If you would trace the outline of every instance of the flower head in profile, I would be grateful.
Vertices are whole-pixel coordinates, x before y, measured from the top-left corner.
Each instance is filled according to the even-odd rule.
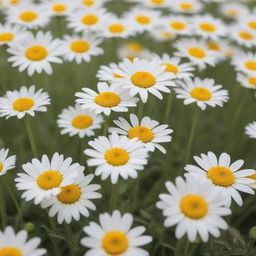
[[[73,1],[69,0],[50,0],[44,3],[43,1],[43,5],[44,7],[46,12],[49,13],[50,16],[66,16],[70,13],[75,9],[75,7],[73,3]]]
[[[249,136],[251,138],[256,139],[256,121],[253,122],[249,124],[245,127],[245,134]]]
[[[9,156],[8,158],[9,149],[0,149],[0,176],[5,174],[8,170],[15,168],[16,156]]]
[[[253,31],[249,28],[245,26],[239,25],[235,25],[230,28],[230,31],[232,31],[231,36],[232,39],[237,43],[242,46],[244,46],[248,48],[252,48],[252,47],[256,46],[256,30],[254,31]]]
[[[8,91],[5,96],[0,98],[0,116],[8,118],[13,116],[17,116],[17,118],[21,119],[27,114],[33,116],[35,115],[35,112],[46,112],[47,110],[46,105],[50,105],[50,99],[48,94],[41,89],[35,92],[35,86],[33,85],[28,88],[23,85],[20,90]]]
[[[147,235],[142,235],[146,230],[143,226],[139,226],[132,228],[134,220],[132,215],[128,213],[121,215],[120,211],[116,210],[111,215],[107,213],[100,214],[99,219],[100,225],[95,222],[90,222],[88,226],[85,226],[83,230],[88,235],[82,239],[81,244],[90,249],[83,256],[114,255],[125,255],[129,256],[133,255],[140,256],[149,256],[148,252],[140,247],[150,243],[152,241],[152,237]]]
[[[237,80],[243,87],[248,88],[255,90],[256,88],[256,72],[255,75],[250,75],[241,73],[237,73]]]
[[[176,0],[172,1],[171,9],[176,12],[178,13],[187,14],[192,14],[200,12],[202,8],[202,3],[200,1],[196,0]]]

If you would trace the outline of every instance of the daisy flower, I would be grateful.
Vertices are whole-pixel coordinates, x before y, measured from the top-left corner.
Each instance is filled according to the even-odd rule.
[[[20,40],[26,36],[26,30],[25,28],[18,25],[12,25],[7,23],[5,24],[0,24],[0,45],[9,44],[10,44],[16,41]]]
[[[162,99],[163,97],[159,91],[163,92],[170,93],[170,89],[167,87],[175,86],[174,81],[170,81],[176,77],[171,73],[165,71],[166,67],[159,65],[159,63],[154,61],[150,61],[142,60],[135,58],[133,62],[129,61],[128,59],[124,59],[122,63],[119,63],[119,68],[113,72],[123,78],[118,78],[114,84],[122,87],[129,90],[130,95],[134,96],[138,93],[143,103],[147,101],[148,97],[148,93],[150,93],[157,97],[157,98]]]
[[[191,165],[186,165],[185,169],[189,174],[194,176],[198,180],[210,180],[214,186],[216,186],[225,196],[227,205],[230,206],[232,198],[240,207],[243,203],[243,202],[239,191],[251,194],[254,194],[254,191],[248,185],[254,181],[246,177],[255,174],[255,170],[249,169],[241,169],[244,162],[242,159],[236,161],[231,164],[231,160],[230,156],[226,153],[222,153],[218,159],[214,153],[210,152],[206,154],[201,154],[201,157],[195,156],[194,155],[194,159],[199,166]]]
[[[64,37],[63,47],[64,57],[67,61],[71,61],[75,60],[80,65],[82,61],[89,62],[91,61],[91,56],[95,56],[102,55],[104,51],[103,50],[102,48],[98,47],[102,40],[90,33],[85,33],[81,36],[77,35],[70,36],[66,35]]]
[[[164,8],[169,7],[172,3],[172,1],[170,0],[140,0],[139,2],[144,5],[148,7],[155,8]]]
[[[61,134],[69,134],[70,136],[79,135],[80,138],[84,138],[86,136],[91,136],[95,135],[94,129],[100,129],[102,124],[103,120],[102,116],[97,114],[94,112],[89,110],[85,110],[81,109],[79,105],[75,105],[74,107],[72,106],[62,110],[62,112],[58,117],[57,123],[59,128],[61,128]]]
[[[236,71],[245,73],[251,76],[256,76],[256,54],[255,54],[252,52],[243,52],[245,53],[240,53],[234,56],[232,60],[232,64],[234,67]]]
[[[90,222],[89,225],[84,227],[83,229],[87,236],[81,239],[81,244],[90,249],[83,256],[105,256],[110,255],[139,256],[149,256],[148,252],[140,247],[150,243],[152,241],[152,237],[147,235],[142,235],[146,230],[143,226],[139,226],[132,228],[133,222],[133,216],[128,213],[121,215],[120,211],[116,210],[111,215],[107,213],[100,214],[99,219],[100,225],[95,222]]]
[[[165,27],[161,25],[156,27],[158,28],[157,29],[149,31],[151,37],[155,40],[161,42],[170,42],[172,40],[176,39],[177,36],[176,33],[169,32],[171,31]]]
[[[190,39],[181,39],[175,43],[175,46],[177,50],[174,54],[174,55],[178,57],[187,58],[201,69],[205,69],[206,65],[215,66],[217,62],[218,58],[218,54],[214,51],[209,50],[206,42],[202,40]]]
[[[176,178],[175,183],[168,181],[165,183],[168,193],[166,194],[160,194],[161,201],[158,202],[156,206],[162,210],[163,214],[166,218],[164,224],[167,228],[176,225],[175,234],[178,240],[186,234],[190,242],[194,242],[196,240],[196,236],[199,235],[203,242],[207,242],[209,238],[209,234],[219,238],[221,229],[225,230],[229,227],[225,221],[224,222],[223,216],[230,215],[231,211],[228,207],[224,205],[226,199],[220,190],[212,186],[210,180],[199,180],[190,176],[185,179],[178,177]]]
[[[124,179],[128,179],[129,176],[134,179],[138,177],[137,171],[142,171],[147,163],[148,152],[145,148],[143,144],[136,138],[130,139],[125,136],[120,136],[116,133],[112,133],[109,137],[101,136],[88,143],[93,149],[87,149],[83,152],[90,157],[87,162],[88,166],[97,166],[95,172],[95,176],[101,176],[102,180],[106,179],[110,176],[112,184],[116,184],[120,175]]]
[[[52,68],[50,63],[62,63],[62,61],[59,57],[63,52],[61,45],[61,41],[58,39],[53,39],[50,32],[42,33],[44,32],[40,31],[34,36],[30,31],[27,35],[23,40],[18,41],[11,44],[9,49],[7,50],[12,56],[8,58],[8,62],[13,62],[12,66],[15,67],[19,66],[20,73],[26,69],[28,70],[28,75],[32,76],[35,72],[40,73],[44,70],[48,75],[52,74]]]
[[[193,19],[192,24],[193,22],[193,29],[195,33],[196,34],[204,38],[218,39],[220,37],[224,36],[226,33],[226,27],[223,22],[219,19],[215,18],[210,15],[206,14],[208,15],[202,15],[194,16]]]
[[[200,109],[205,110],[207,106],[208,105],[212,107],[218,106],[222,107],[224,103],[228,101],[229,98],[227,90],[221,89],[223,87],[220,85],[215,85],[215,81],[212,79],[207,78],[203,80],[197,77],[193,80],[190,78],[185,78],[184,81],[177,81],[178,86],[175,90],[178,99],[184,99],[184,104],[187,105],[195,102]]]
[[[255,76],[245,75],[241,73],[238,73],[237,76],[237,81],[244,87],[252,89],[256,89],[256,74]]]
[[[114,69],[115,71],[118,67],[118,64],[114,63],[110,63],[108,66],[104,65],[101,65],[98,70],[96,76],[99,80],[109,82],[113,81],[117,78],[120,78],[120,76],[114,73]]]
[[[256,122],[253,122],[249,124],[245,127],[245,134],[249,136],[251,138],[256,139]]]
[[[193,73],[190,72],[194,71],[194,69],[191,63],[181,63],[181,59],[177,57],[172,57],[166,53],[164,53],[161,57],[158,55],[153,55],[152,58],[154,61],[159,62],[159,64],[166,67],[165,71],[168,72],[172,73],[176,78],[181,79],[191,77],[193,76]]]
[[[28,233],[24,230],[19,231],[16,235],[14,231],[13,227],[7,226],[4,231],[0,231],[0,255],[20,255],[39,256],[44,255],[48,252],[44,249],[38,247],[41,241],[41,239],[37,237],[32,238],[28,240]]]
[[[138,118],[135,114],[130,114],[130,122],[121,117],[118,120],[112,121],[118,126],[109,128],[109,132],[112,133],[116,132],[118,134],[127,136],[130,139],[137,138],[144,144],[145,148],[149,151],[154,151],[157,147],[162,153],[166,154],[166,149],[158,143],[163,143],[170,142],[172,138],[170,135],[174,130],[168,129],[168,125],[164,124],[159,126],[159,122],[151,119],[147,116],[143,117],[140,122]]]
[[[54,16],[65,16],[70,13],[70,12],[74,10],[74,6],[73,1],[71,3],[71,0],[50,0],[43,4],[45,8],[46,12],[49,12],[49,15]]]
[[[75,101],[80,105],[82,109],[88,109],[94,111],[98,114],[102,112],[109,117],[111,111],[118,112],[127,112],[129,107],[135,107],[138,99],[131,96],[129,94],[127,91],[112,85],[110,87],[106,82],[101,82],[97,84],[98,93],[88,88],[82,88],[83,92],[81,92],[74,94],[79,98]]]
[[[249,12],[246,6],[243,4],[235,2],[227,1],[229,2],[224,2],[219,5],[220,12],[225,16],[231,18],[237,19],[242,18],[246,18]]]
[[[87,9],[90,8],[96,8],[103,7],[103,6],[107,0],[76,0],[74,1],[73,1],[75,6],[76,4],[77,8],[79,8],[83,7]]]
[[[0,176],[5,174],[8,170],[15,168],[16,156],[11,156],[7,157],[9,152],[9,149],[0,149]]]
[[[50,105],[50,99],[48,94],[41,89],[35,92],[35,86],[33,85],[28,88],[23,85],[20,90],[8,91],[5,96],[0,98],[0,116],[8,118],[13,116],[17,116],[18,120],[22,118],[27,114],[33,116],[34,116],[36,111],[43,112],[47,112],[46,105]]]
[[[176,12],[181,13],[186,13],[191,14],[200,12],[202,8],[202,4],[197,0],[174,0],[176,1],[172,1],[171,9]]]
[[[223,59],[230,58],[233,54],[235,48],[229,44],[226,40],[222,39],[217,39],[219,40],[209,40],[207,43],[208,50],[214,51],[219,55],[215,57],[219,58],[221,60]]]
[[[41,203],[44,199],[48,199],[53,196],[56,196],[61,193],[61,187],[64,187],[73,184],[75,178],[79,175],[84,171],[84,167],[76,163],[72,163],[72,159],[71,157],[64,159],[64,156],[55,152],[51,160],[45,155],[43,155],[41,161],[34,158],[30,164],[30,162],[22,165],[22,167],[25,173],[18,173],[18,178],[15,179],[17,190],[26,191],[22,193],[22,198],[28,201],[33,200],[35,204]]]
[[[35,29],[39,27],[44,27],[49,23],[50,19],[50,17],[43,6],[44,5],[29,3],[31,2],[24,2],[24,3],[17,6],[13,6],[11,7],[6,10],[6,19],[7,23],[12,23],[25,26],[26,27],[30,29]]]
[[[244,26],[234,26],[230,28],[231,34],[231,38],[240,45],[244,46],[248,48],[250,48],[256,46],[256,31],[252,31],[248,28]]]
[[[49,216],[52,217],[57,216],[58,223],[61,224],[65,221],[66,223],[70,224],[72,220],[79,221],[80,219],[80,215],[87,217],[90,215],[88,209],[92,210],[96,210],[96,206],[91,201],[91,199],[102,198],[101,194],[95,191],[100,189],[101,185],[90,184],[94,176],[93,174],[85,176],[82,174],[76,178],[72,184],[65,186],[61,187],[61,192],[56,196],[54,196],[48,199],[43,200],[41,203],[42,208],[46,208],[50,207],[49,212]]]
[[[252,15],[248,14],[250,15],[246,15],[242,17],[241,18],[239,21],[239,23],[245,26],[249,29],[255,33],[256,31],[256,18],[254,13],[254,15],[250,14]]]

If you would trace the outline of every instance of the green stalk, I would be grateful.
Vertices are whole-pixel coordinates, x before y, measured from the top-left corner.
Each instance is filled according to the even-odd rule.
[[[136,204],[139,190],[140,182],[140,175],[139,175],[136,180],[136,182],[133,195],[132,202],[132,211],[135,211],[136,207]]]
[[[110,116],[105,116],[105,120],[103,128],[103,135],[106,136],[108,135],[108,130],[109,126]]]
[[[188,240],[187,237],[184,236],[184,237],[178,240],[176,247],[174,256],[188,256],[189,254],[189,247],[190,245]]]
[[[54,218],[52,218],[48,215],[48,211],[47,213],[50,225],[51,231],[55,234],[57,234],[57,228],[56,223]],[[58,243],[54,237],[50,236],[51,241],[53,245],[54,253],[58,256],[60,256],[61,255],[58,247]]]
[[[0,208],[1,216],[2,226],[2,230],[3,228],[4,230],[7,225],[7,218],[6,207],[4,194],[2,181],[0,184]]]
[[[172,101],[172,94],[174,93],[169,93],[167,100],[167,101],[164,117],[164,123],[168,124],[169,122],[169,118],[171,109]]]
[[[69,243],[69,247],[70,255],[73,256],[75,255],[74,251],[75,245],[73,237],[72,230],[69,224],[65,223],[64,225],[67,236]]]
[[[111,194],[110,201],[109,210],[111,214],[116,208],[116,206],[118,198],[118,183],[116,184],[111,184]]]

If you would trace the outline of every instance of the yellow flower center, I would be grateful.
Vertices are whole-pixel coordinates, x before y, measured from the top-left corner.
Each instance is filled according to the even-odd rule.
[[[94,0],[83,0],[82,3],[87,6],[89,7],[93,5],[95,2]]]
[[[203,218],[208,212],[208,205],[204,198],[200,196],[196,195],[188,195],[184,197],[183,197],[180,202],[180,209],[181,211],[186,217],[197,220]]]
[[[164,38],[168,38],[173,37],[173,34],[168,32],[163,32],[162,35]]]
[[[256,180],[256,174],[254,174],[247,177],[248,178]]]
[[[220,51],[220,48],[218,44],[214,42],[209,42],[208,44],[208,48],[213,51]]]
[[[148,72],[140,71],[135,73],[134,73],[131,78],[131,82],[136,86],[140,87],[141,88],[149,88],[155,85],[156,81],[155,77],[150,73]]]
[[[191,4],[185,3],[183,3],[179,5],[181,9],[185,10],[186,11],[192,10],[193,9],[193,5]]]
[[[256,86],[256,77],[249,77],[248,79],[248,83],[253,86]]]
[[[85,129],[89,127],[93,124],[93,120],[90,116],[86,115],[79,115],[74,118],[73,118],[72,122],[72,126],[78,129]]]
[[[217,185],[225,187],[231,186],[235,181],[235,177],[232,171],[225,167],[215,166],[217,167],[213,167],[209,170],[207,175],[209,179],[211,179],[214,184]]]
[[[41,61],[45,59],[47,57],[48,53],[47,49],[44,47],[39,45],[35,45],[30,47],[26,50],[25,55],[30,61]]]
[[[65,204],[72,204],[76,202],[80,199],[81,195],[81,190],[79,186],[74,184],[69,185],[64,187],[61,187],[61,191],[59,195],[57,197],[59,201]]]
[[[125,31],[125,27],[123,25],[119,24],[113,24],[109,26],[108,29],[111,33],[115,34],[124,32]]]
[[[143,24],[147,24],[151,23],[151,18],[146,16],[140,15],[141,16],[137,16],[136,19],[137,22]]]
[[[124,233],[117,231],[111,231],[107,233],[106,233],[102,241],[102,248],[106,251],[108,255],[122,255],[128,248],[128,242],[129,242],[127,237]]]
[[[87,52],[90,48],[90,44],[88,42],[84,41],[73,41],[75,42],[71,43],[70,47],[73,52],[79,53],[83,53]]]
[[[51,171],[46,171],[40,175],[39,176],[37,179],[37,183],[40,188],[44,190],[47,190],[59,187],[62,181],[62,175],[58,171],[50,170]]]
[[[30,109],[34,106],[34,100],[30,98],[20,98],[16,100],[13,103],[13,109],[20,112],[26,111]]]
[[[0,162],[0,173],[3,169],[3,164],[4,163]]]
[[[32,22],[38,18],[38,14],[32,11],[26,11],[21,14],[20,15],[20,19],[25,22]]]
[[[84,16],[83,15],[82,22],[83,24],[89,26],[90,26],[94,25],[98,23],[99,19],[96,15],[92,14],[88,14]]]
[[[200,48],[196,47],[192,47],[188,49],[188,53],[192,56],[196,58],[204,59],[202,58],[204,58],[206,54],[205,55],[205,51]]]
[[[103,107],[109,107],[109,108],[117,106],[121,101],[121,99],[116,93],[110,92],[105,92],[101,93],[95,97],[95,103]]]
[[[238,15],[238,11],[234,9],[231,9],[227,11],[227,14],[231,16],[237,16]]]
[[[252,40],[254,38],[252,34],[248,32],[244,31],[241,31],[239,34],[240,37],[245,40]]]
[[[13,247],[5,247],[7,248],[0,249],[0,256],[23,256],[22,252],[18,249]]]
[[[151,3],[159,5],[163,4],[165,1],[166,0],[151,0]]]
[[[256,21],[250,21],[249,23],[248,21],[248,26],[252,29],[256,30]]]
[[[168,72],[174,73],[177,74],[178,72],[178,67],[172,64],[168,63],[164,63],[160,65],[166,66],[166,67],[165,71]]]
[[[202,87],[199,87],[195,88],[190,91],[190,95],[194,98],[201,101],[206,101],[210,100],[212,96],[211,92],[207,89]]]
[[[127,46],[131,51],[138,52],[138,53],[142,51],[143,49],[143,48],[140,44],[135,42],[130,42],[132,43],[128,43]]]
[[[122,78],[124,77],[118,74],[114,73],[114,77],[117,78]]]
[[[148,128],[143,126],[132,127],[128,132],[128,137],[131,139],[136,137],[138,138],[145,143],[152,141],[154,137],[154,133]]]
[[[185,24],[181,22],[171,22],[170,25],[170,27],[176,30],[182,30],[186,28],[186,24]]]
[[[207,23],[204,23],[200,24],[201,31],[202,30],[208,32],[214,32],[216,29],[214,25]]]
[[[0,42],[9,42],[13,40],[14,38],[14,34],[12,33],[4,33],[0,34]]]
[[[108,163],[109,164],[115,166],[119,166],[124,165],[129,161],[130,157],[128,152],[121,148],[116,147],[109,150],[105,153],[105,159]]]
[[[10,0],[9,4],[11,5],[15,5],[20,3],[20,0]]]
[[[248,62],[244,62],[246,63],[244,64],[247,69],[254,71],[256,71],[256,61],[246,61]]]
[[[58,13],[59,13],[63,12],[67,10],[67,6],[63,4],[56,4],[52,6],[52,10]]]

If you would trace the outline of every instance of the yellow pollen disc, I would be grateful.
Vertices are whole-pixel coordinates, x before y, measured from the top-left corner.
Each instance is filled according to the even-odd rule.
[[[245,31],[241,31],[239,34],[240,37],[245,40],[250,40],[254,39],[254,36],[250,33]]]
[[[13,103],[13,109],[20,112],[26,111],[30,109],[34,106],[34,100],[30,98],[20,98],[16,100]]]
[[[249,23],[248,21],[248,26],[252,29],[256,30],[256,21],[250,21]]]
[[[143,24],[147,24],[151,23],[151,18],[146,16],[140,15],[141,16],[137,16],[136,19],[137,22]]]
[[[181,4],[179,5],[181,9],[185,10],[186,11],[192,10],[193,9],[193,5],[186,3]]]
[[[74,41],[76,42],[71,43],[70,47],[73,52],[79,53],[83,53],[87,52],[90,48],[90,44],[88,42],[84,41]]]
[[[166,66],[166,67],[165,71],[168,72],[170,72],[176,74],[178,73],[178,69],[177,66],[174,65],[169,63],[164,63],[160,65]]]
[[[108,163],[109,164],[115,166],[119,166],[124,165],[129,161],[130,157],[127,151],[126,151],[121,148],[116,147],[109,150],[105,153],[105,159]]]
[[[202,87],[199,87],[195,88],[190,91],[190,95],[194,98],[201,101],[206,101],[210,100],[212,96],[211,92],[207,89]]]
[[[136,137],[145,143],[152,141],[154,137],[154,134],[149,128],[141,126],[131,128],[128,132],[128,137],[131,139]]]
[[[22,252],[18,249],[13,247],[5,247],[7,248],[0,249],[0,256],[23,256]]]
[[[135,73],[134,73],[131,78],[131,82],[136,86],[140,87],[141,88],[149,88],[155,85],[156,81],[155,77],[150,73],[148,72],[140,71]]]
[[[123,25],[119,24],[113,24],[109,26],[108,29],[111,33],[115,34],[124,32],[125,31],[125,27]]]
[[[63,12],[67,10],[67,6],[63,4],[55,4],[54,6],[53,4],[52,10],[58,13],[59,13]]]
[[[89,26],[90,26],[94,25],[98,23],[99,19],[96,15],[92,14],[88,14],[84,16],[83,15],[82,22],[83,24]]]
[[[37,183],[40,188],[44,190],[47,190],[59,187],[62,181],[62,175],[57,171],[50,170],[52,171],[47,171],[41,174],[37,179]]]
[[[81,195],[81,191],[80,187],[74,184],[69,185],[64,187],[61,187],[61,191],[59,195],[57,197],[59,201],[65,204],[72,204],[76,202],[80,199]]]
[[[89,7],[93,5],[95,2],[94,0],[83,0],[82,3],[87,6]]]
[[[95,103],[103,107],[109,107],[109,108],[117,106],[121,101],[120,97],[115,93],[111,92],[105,92],[101,93],[95,97]]]
[[[162,36],[165,38],[168,38],[173,37],[173,34],[168,32],[164,32],[163,34],[162,32]]]
[[[248,79],[248,83],[253,86],[256,86],[256,77],[249,77]]]
[[[20,3],[20,0],[10,0],[9,4],[14,5],[15,5]]]
[[[30,61],[41,61],[45,59],[47,57],[48,53],[47,49],[44,47],[39,45],[35,45],[30,47],[26,50],[25,55]]]
[[[201,31],[202,30],[206,32],[214,32],[216,29],[214,25],[207,23],[204,23],[200,24]]]
[[[14,34],[12,33],[4,33],[0,34],[0,42],[9,42],[13,40],[14,38]]]
[[[107,233],[106,233],[102,241],[102,248],[106,251],[108,255],[121,255],[127,250],[129,242],[127,237],[124,233],[117,231],[111,231]]]
[[[196,58],[198,58],[203,59],[205,56],[206,55],[204,50],[201,49],[197,47],[192,47],[188,49],[188,53],[192,56]]]
[[[254,174],[247,177],[248,178],[256,180],[256,174]]]
[[[118,74],[114,73],[114,77],[117,78],[122,78],[124,77]]]
[[[3,169],[3,164],[4,163],[0,162],[0,173]]]
[[[160,4],[162,4],[166,1],[164,0],[151,0],[151,3],[159,5]]]
[[[192,219],[196,219],[197,220],[203,218],[208,212],[208,205],[204,198],[200,196],[196,195],[188,195],[184,197],[183,197],[180,202],[180,209],[183,214],[187,217]]]
[[[26,11],[21,14],[20,15],[20,19],[25,22],[32,22],[38,18],[38,14],[32,11]]]
[[[78,129],[85,129],[89,127],[93,124],[93,120],[90,116],[86,115],[79,115],[74,118],[73,118],[72,122],[72,126]]]
[[[235,177],[232,171],[225,167],[215,166],[217,167],[213,167],[209,170],[207,175],[209,179],[211,179],[214,184],[217,185],[225,187],[231,186],[235,181]]]
[[[214,42],[209,42],[208,44],[208,48],[213,51],[220,51],[220,48],[218,44]]]
[[[238,15],[238,11],[234,9],[231,9],[227,11],[227,14],[231,16],[237,16]]]
[[[186,24],[185,24],[181,22],[171,22],[170,25],[170,27],[176,30],[182,30],[186,28]]]
[[[244,64],[247,69],[254,71],[256,71],[256,61],[246,61],[248,62],[244,62],[246,63]]]
[[[138,52],[140,52],[144,49],[143,48],[139,43],[133,42],[129,42],[131,43],[127,43],[127,47],[132,51],[140,53]]]

